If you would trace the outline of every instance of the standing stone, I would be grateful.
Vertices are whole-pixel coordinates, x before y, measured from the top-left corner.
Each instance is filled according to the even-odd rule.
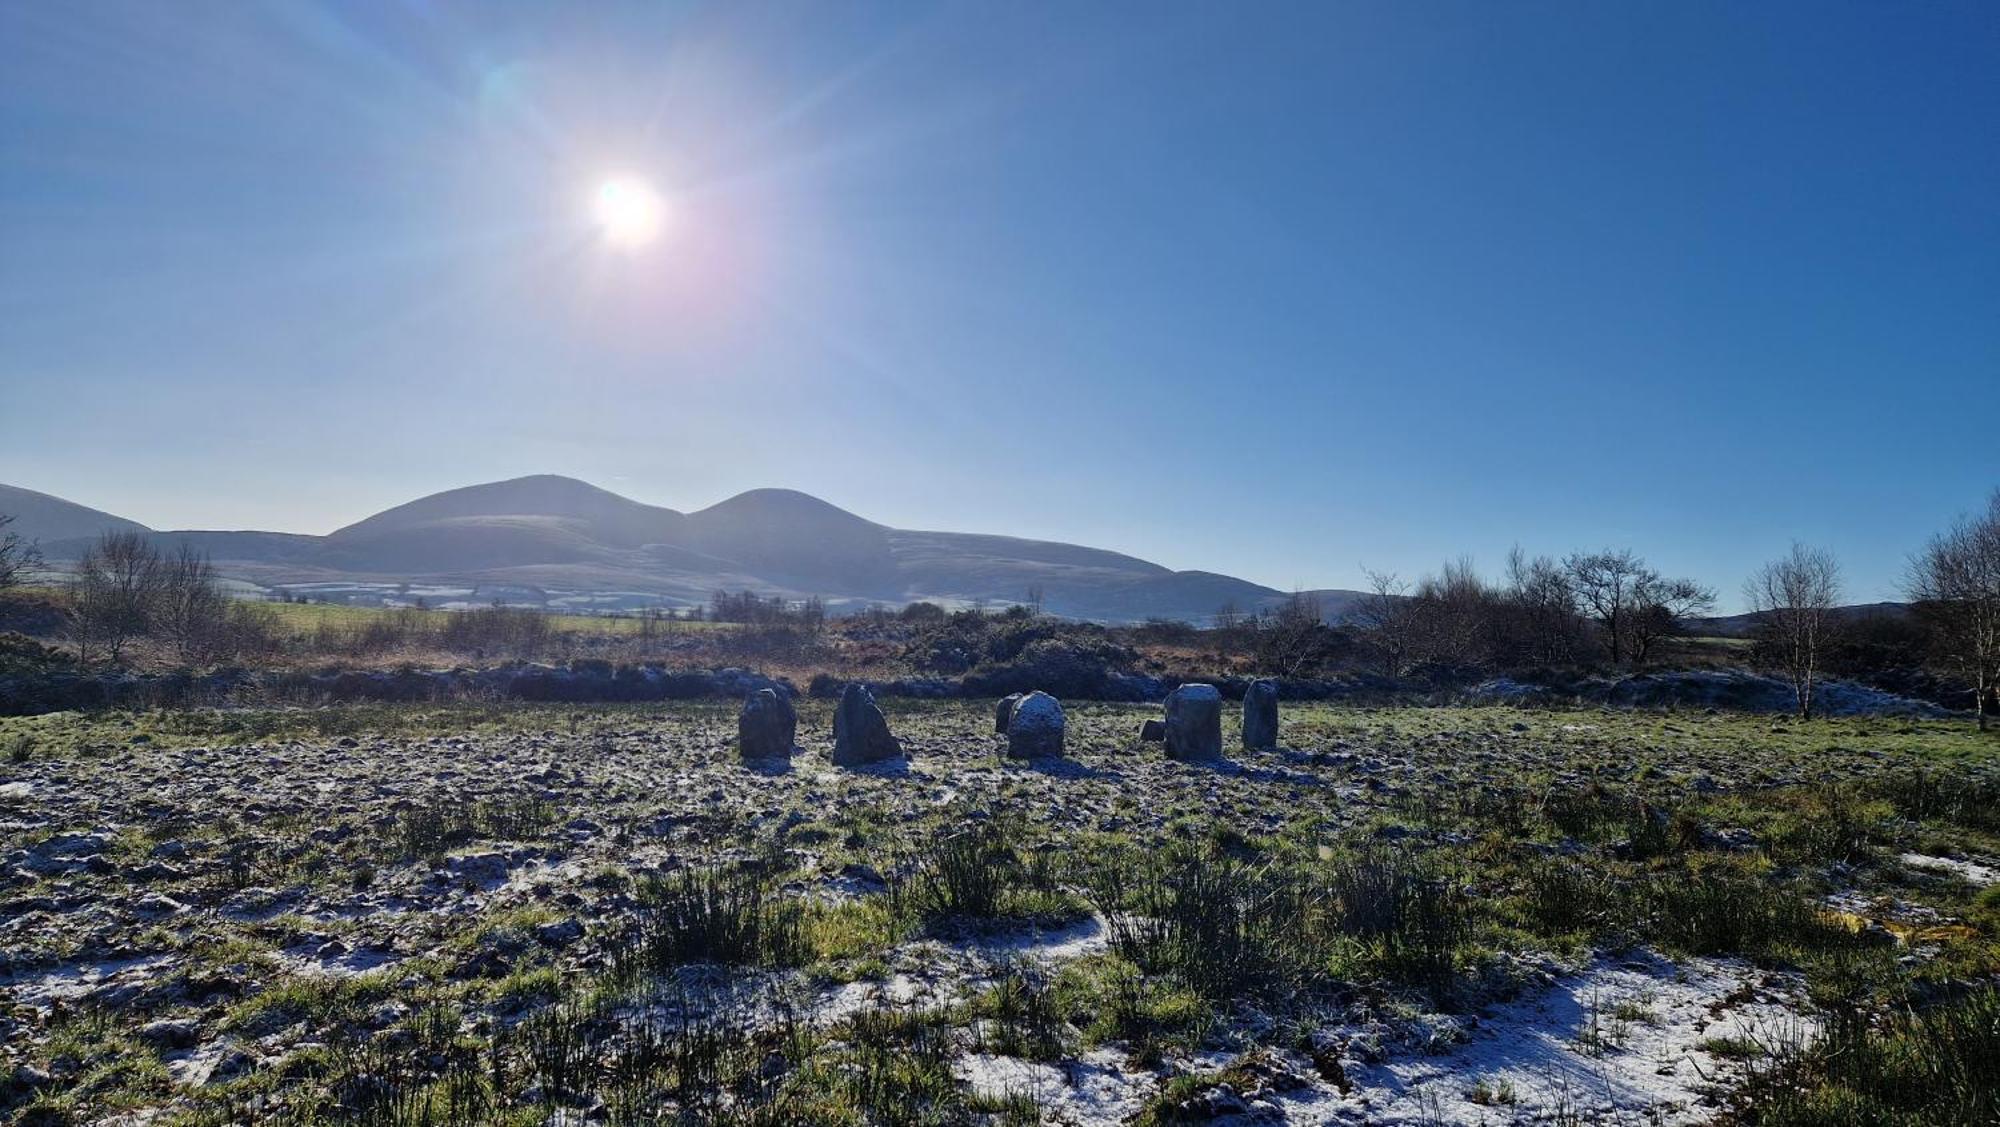
[[[835,765],[852,766],[896,759],[902,754],[899,742],[890,732],[886,719],[867,687],[851,682],[844,690],[834,716],[835,745],[832,760]]]
[[[1221,758],[1221,694],[1215,686],[1204,684],[1185,684],[1174,690],[1165,700],[1165,743],[1168,757],[1184,761],[1203,761]]]
[[[1066,717],[1057,699],[1043,692],[1037,691],[1020,698],[1012,708],[1007,729],[1009,757],[1026,758],[1063,755]]]
[[[1009,724],[1016,706],[1023,698],[1024,694],[1014,693],[1004,697],[997,703],[995,715],[995,733],[1006,734],[1009,730]]]
[[[1166,729],[1164,720],[1159,718],[1150,718],[1143,721],[1139,737],[1142,742],[1164,742]]]
[[[739,754],[745,760],[790,759],[795,745],[797,722],[795,709],[786,697],[768,687],[756,690],[747,696],[738,716]]]
[[[1242,704],[1242,743],[1246,749],[1270,749],[1278,746],[1279,717],[1278,702],[1278,685],[1273,679],[1258,679],[1249,685]]]

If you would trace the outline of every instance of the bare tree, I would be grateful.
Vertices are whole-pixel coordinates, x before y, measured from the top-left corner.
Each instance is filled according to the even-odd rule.
[[[1715,593],[1691,580],[1663,578],[1630,549],[1606,550],[1594,553],[1572,553],[1562,564],[1581,611],[1601,627],[1612,663],[1643,662],[1660,639],[1678,632],[1685,619],[1713,606]]]
[[[1462,669],[1483,664],[1490,656],[1496,599],[1493,593],[1479,577],[1469,556],[1447,562],[1436,576],[1423,576],[1404,609],[1414,620],[1414,655],[1439,667]]]
[[[116,662],[131,638],[144,635],[150,628],[162,589],[163,569],[159,553],[141,534],[130,532],[107,532],[80,557],[72,584],[72,613],[79,646],[86,661],[98,654]]]
[[[1027,587],[1025,604],[1033,617],[1040,617],[1044,612],[1046,600],[1043,586],[1039,584],[1034,584]]]
[[[1225,602],[1218,608],[1213,617],[1214,628],[1219,631],[1229,631],[1233,630],[1242,624],[1244,616],[1237,604],[1232,600]]]
[[[1382,656],[1385,675],[1393,678],[1401,675],[1409,659],[1415,643],[1416,624],[1407,584],[1391,572],[1377,572],[1363,568],[1370,585],[1370,594],[1360,601],[1354,615],[1354,622]]]
[[[41,557],[36,545],[23,539],[19,533],[5,530],[18,519],[13,514],[0,514],[0,591],[18,585],[26,572],[40,565]]]
[[[1670,579],[1648,572],[1635,590],[1634,613],[1631,618],[1630,651],[1634,664],[1645,664],[1658,641],[1683,633],[1688,620],[1713,610],[1716,599],[1715,591],[1688,579]]]
[[[1299,676],[1324,659],[1331,645],[1331,633],[1322,623],[1322,611],[1317,597],[1305,592],[1295,592],[1265,617],[1256,634],[1256,651],[1259,664],[1264,670],[1288,677]]]
[[[1804,721],[1812,717],[1815,683],[1820,670],[1823,649],[1830,644],[1835,623],[1832,613],[1841,596],[1840,567],[1832,554],[1794,542],[1789,555],[1766,564],[1746,581],[1744,593],[1767,651],[1785,671],[1794,689],[1799,717]]]
[[[1942,664],[1967,676],[1972,683],[1977,724],[1982,731],[1989,728],[1989,698],[2000,683],[2000,491],[1996,489],[1984,513],[1975,518],[1962,518],[1950,529],[1936,536],[1912,561],[1905,587],[1919,614],[1932,628],[1935,651]]]
[[[214,656],[227,646],[228,599],[221,588],[208,558],[183,543],[174,556],[162,560],[158,599],[152,618],[152,630],[171,644],[182,661],[199,661]]]
[[[1578,661],[1584,646],[1584,624],[1577,610],[1577,598],[1567,572],[1559,562],[1545,555],[1529,559],[1517,545],[1509,552],[1504,602],[1509,610],[1507,647],[1513,658],[1543,665],[1567,665]]]

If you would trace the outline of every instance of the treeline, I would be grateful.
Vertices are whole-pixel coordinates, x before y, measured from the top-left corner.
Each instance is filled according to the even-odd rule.
[[[708,621],[758,625],[799,626],[815,630],[824,625],[827,616],[824,601],[815,596],[795,603],[777,595],[763,597],[747,590],[735,593],[717,589],[712,595],[705,613]],[[697,607],[696,620],[702,618]]]
[[[1664,640],[1685,633],[1689,620],[1714,609],[1716,592],[1691,580],[1664,576],[1631,550],[1580,551],[1559,559],[1546,556],[1528,557],[1517,548],[1510,554],[1503,578],[1497,584],[1480,577],[1469,558],[1457,559],[1410,585],[1392,574],[1369,573],[1373,593],[1362,602],[1355,617],[1363,638],[1377,655],[1387,676],[1401,676],[1418,670],[1450,674],[1475,669],[1596,665],[1643,665],[1656,656]]]
[[[268,609],[228,597],[208,560],[184,545],[172,555],[163,555],[144,535],[128,532],[107,532],[78,559],[68,593],[69,634],[82,660],[118,662],[135,640],[154,640],[184,664],[201,664],[269,653],[276,648],[278,634],[274,617]]]
[[[1714,611],[1716,593],[1698,582],[1665,576],[1628,549],[1530,557],[1515,549],[1499,582],[1488,582],[1463,557],[1409,585],[1393,575],[1370,573],[1372,591],[1353,616],[1358,638],[1390,678],[1417,674],[1447,679],[1477,671],[1644,665],[1656,657],[1667,640],[1687,633],[1691,621]],[[1905,619],[1843,614],[1841,566],[1830,552],[1798,544],[1745,579],[1743,597],[1752,619],[1750,663],[1785,675],[1793,688],[1800,717],[1813,716],[1818,685],[1829,672],[1908,683],[1920,668],[1950,679],[1939,695],[1974,711],[1983,730],[2000,710],[2000,490],[1993,492],[1984,511],[1960,519],[1913,555],[1903,585],[1911,610]],[[1227,607],[1217,623],[1234,618]]]

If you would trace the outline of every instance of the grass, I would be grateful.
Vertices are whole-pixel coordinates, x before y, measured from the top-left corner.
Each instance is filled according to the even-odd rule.
[[[1952,724],[1875,720],[1775,723],[1768,717],[1288,706],[1284,751],[1240,755],[1238,769],[1164,764],[1130,738],[1143,706],[1067,705],[1074,775],[1001,761],[985,703],[888,702],[892,726],[914,746],[911,776],[835,772],[821,763],[829,706],[804,701],[800,732],[810,754],[786,776],[748,778],[727,749],[735,705],[451,704],[74,715],[0,720],[0,748],[30,747],[15,771],[56,793],[107,797],[74,812],[36,796],[0,849],[25,849],[61,830],[110,826],[113,869],[140,867],[168,839],[189,847],[166,891],[201,906],[265,885],[295,914],[239,922],[200,912],[120,935],[134,952],[173,951],[182,981],[234,976],[238,992],[23,1023],[20,1059],[42,1066],[65,1054],[81,1065],[48,1091],[0,1095],[0,1118],[83,1123],[128,1109],[170,1106],[166,1122],[540,1123],[602,1103],[609,1123],[655,1123],[666,1107],[693,1123],[1034,1123],[1032,1101],[969,1092],[953,1068],[970,1051],[1056,1064],[1108,1045],[1139,1065],[1167,1067],[1199,1051],[1297,1048],[1346,1020],[1476,1006],[1508,996],[1508,967],[1638,948],[1743,957],[1804,979],[1832,1020],[1826,1040],[1798,1049],[1717,1038],[1704,1048],[1758,1075],[1734,1113],[1745,1123],[1990,1121],[1993,1000],[1974,985],[2000,974],[2000,893],[1897,863],[1901,852],[2000,857],[1995,742]],[[511,887],[499,905],[414,917],[395,968],[342,978],[284,974],[278,953],[312,936],[368,942],[373,923],[292,903],[369,895],[426,896],[434,858],[500,846],[575,867],[538,897]],[[1102,915],[1110,948],[1052,965],[1002,958],[959,994],[875,1004],[832,1024],[811,1021],[801,1005],[842,982],[933,979],[982,942],[1023,929],[1075,922]],[[263,757],[329,764],[339,777],[326,797],[191,820],[175,803],[199,785],[192,748],[280,775]],[[135,1026],[159,1015],[194,1015],[211,1035],[283,1045],[286,1063],[200,1092],[174,1088]],[[1929,907],[1956,922],[1879,947],[1827,915],[1823,898],[1834,890]],[[1607,1054],[1657,1017],[1644,999],[1590,1007],[1577,1047]],[[1165,1124],[1215,1084],[1252,1080],[1223,1069],[1174,1079],[1139,1120]],[[449,788],[371,798],[372,779],[451,768]],[[878,873],[838,901],[800,894],[852,865]],[[132,891],[116,873],[61,876],[109,906]],[[1517,1098],[1499,1079],[1466,1076],[1455,1090],[1495,1108]],[[540,944],[534,929],[577,915],[590,927],[571,947]],[[123,779],[165,763],[178,784],[129,799]],[[507,955],[474,976],[459,973],[491,948]],[[589,848],[574,845],[571,818],[594,824]],[[44,958],[33,934],[16,957]]]
[[[376,625],[401,619],[432,633],[447,625],[454,611],[424,609],[376,607],[329,603],[294,603],[272,602],[257,604],[269,611],[281,633],[294,637],[305,637],[327,629],[356,634]],[[648,624],[641,616],[560,614],[544,614],[550,632],[598,636],[634,636],[643,633]],[[653,628],[661,632],[677,630],[701,631],[735,629],[737,624],[678,620],[654,622]]]

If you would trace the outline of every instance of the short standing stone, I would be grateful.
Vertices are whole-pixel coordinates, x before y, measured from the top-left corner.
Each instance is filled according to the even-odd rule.
[[[844,690],[834,716],[835,745],[831,759],[836,765],[849,766],[879,762],[900,757],[901,749],[898,741],[890,732],[884,715],[865,686],[851,683]]]
[[[1278,686],[1274,680],[1262,679],[1251,682],[1247,690],[1242,704],[1242,743],[1246,749],[1267,749],[1278,747]]]
[[[1023,698],[1024,694],[1018,693],[1013,693],[1002,698],[996,705],[994,732],[1004,734],[1009,731],[1009,724],[1016,706]]]
[[[768,687],[756,690],[747,696],[739,714],[739,753],[744,760],[790,759],[795,745],[797,721],[795,709],[786,697]]]
[[[1168,757],[1184,761],[1211,760],[1221,758],[1221,694],[1215,686],[1204,684],[1185,684],[1174,690],[1165,700],[1165,742]]]
[[[1140,733],[1141,742],[1160,742],[1164,740],[1166,729],[1164,720],[1157,718],[1153,718],[1143,721]]]
[[[1021,698],[1013,707],[1008,727],[1008,754],[1013,757],[1026,758],[1062,755],[1064,750],[1065,717],[1059,701],[1047,694],[1037,690]]]

